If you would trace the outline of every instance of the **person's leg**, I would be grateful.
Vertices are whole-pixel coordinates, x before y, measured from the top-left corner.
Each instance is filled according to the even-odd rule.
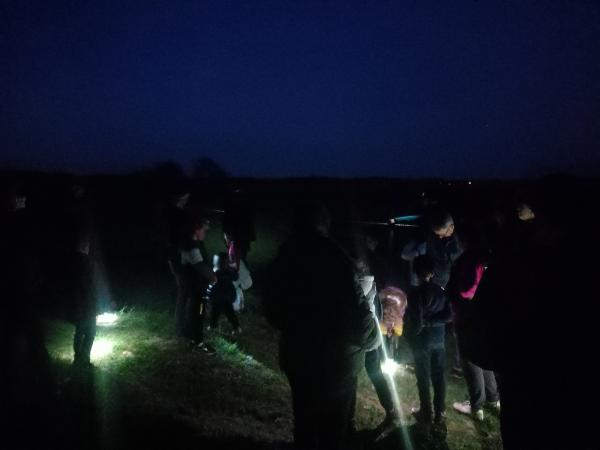
[[[526,428],[532,426],[530,416],[528,418],[530,398],[529,394],[525,393],[521,383],[517,378],[523,374],[515,374],[506,372],[502,374],[499,391],[502,408],[500,416],[500,420],[503,448],[507,450],[530,448],[536,448],[525,446],[524,440],[530,432]]]
[[[222,303],[218,299],[214,299],[211,306],[210,323],[210,325],[213,330],[217,328],[218,326],[218,320],[221,314],[222,310]]]
[[[201,296],[192,294],[187,298],[186,311],[186,337],[197,342],[202,342],[203,334],[202,336],[201,317],[201,307],[202,309]]]
[[[393,413],[394,407],[389,385],[381,369],[381,361],[380,348],[365,353],[365,368],[370,379],[374,387],[380,403],[386,412],[386,415]]]
[[[446,354],[444,341],[431,345],[431,378],[433,386],[434,396],[434,410],[436,420],[440,420],[445,413],[446,384],[445,373]]]
[[[485,389],[485,398],[488,403],[495,403],[499,400],[499,396],[497,384],[495,375],[493,371],[486,370],[482,370]]]
[[[224,312],[226,316],[234,331],[238,331],[240,327],[239,324],[238,318],[233,308],[233,304],[232,303],[228,303],[223,306]]]
[[[463,368],[463,364],[460,349],[458,336],[456,331],[456,327],[454,322],[451,323],[452,333],[452,340],[453,344],[452,346],[454,351],[452,361],[452,370],[454,375],[460,377],[462,374]]]
[[[419,345],[413,348],[413,352],[415,367],[415,372],[420,403],[420,415],[424,418],[430,417],[432,414],[432,409],[430,389],[430,380],[431,376],[430,369],[430,353],[427,347]]]
[[[92,317],[83,322],[83,340],[81,346],[81,353],[84,363],[90,363],[91,355],[91,351],[95,337],[96,333],[96,317]]]
[[[82,321],[77,321],[75,324],[75,331],[73,340],[74,362],[75,364],[82,362],[82,347],[84,335]]]
[[[169,265],[175,281],[177,293],[176,291],[175,318],[175,334],[180,337],[185,335],[186,319],[186,302],[185,289],[182,271],[171,262],[173,261],[169,261]]]
[[[206,313],[206,304],[201,295],[199,293],[198,298],[198,307],[196,331],[197,341],[200,342],[204,342],[204,325]]]
[[[195,339],[194,334],[194,330],[195,320],[194,316],[198,311],[197,299],[194,295],[192,275],[186,271],[179,272],[179,278],[181,293],[181,305],[180,305],[182,317],[181,321],[183,326],[182,332],[181,336],[187,339]]]
[[[294,417],[294,448],[301,450],[317,448],[317,425],[318,413],[317,409],[318,405],[314,393],[313,395],[314,386],[301,374],[295,374],[287,373],[288,380],[290,385],[292,397],[292,405]]]
[[[389,346],[388,357],[394,360],[397,360],[398,352],[398,337],[394,335],[390,337],[389,338]]]
[[[357,380],[357,376],[351,376],[325,382],[321,394],[323,401],[320,409],[321,413],[318,423],[318,447],[324,449],[341,450],[347,448],[347,443],[349,435],[349,428],[356,392]]]
[[[473,413],[478,410],[482,409],[485,401],[485,395],[484,372],[480,367],[467,360],[463,360],[463,370],[468,391],[471,409]]]

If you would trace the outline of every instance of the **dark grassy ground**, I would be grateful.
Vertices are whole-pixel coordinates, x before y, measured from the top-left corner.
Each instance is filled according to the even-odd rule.
[[[277,336],[260,314],[260,292],[263,268],[273,256],[286,230],[277,220],[259,216],[257,241],[250,255],[249,262],[255,276],[255,285],[246,295],[247,307],[241,315],[243,335],[235,339],[230,338],[228,324],[222,323],[221,330],[208,335],[217,352],[215,356],[193,352],[173,335],[173,285],[166,268],[163,264],[140,264],[145,255],[138,255],[139,261],[120,259],[113,264],[107,261],[113,285],[108,290],[122,309],[117,325],[99,329],[94,348],[93,361],[97,369],[89,373],[73,371],[70,365],[72,326],[59,320],[47,321],[48,347],[60,386],[59,405],[55,415],[61,448],[127,448],[166,449],[211,448],[268,449],[289,448],[293,423],[288,384],[277,366]],[[476,424],[468,418],[453,412],[450,403],[466,399],[465,382],[448,376],[448,409],[447,430],[431,433],[414,426],[409,414],[410,407],[418,405],[415,376],[409,372],[402,372],[395,378],[405,419],[406,429],[415,448],[501,449],[498,418],[490,413],[483,424]],[[356,415],[357,426],[360,432],[356,439],[368,442],[370,432],[383,418],[383,413],[365,372],[360,375]],[[212,254],[221,249],[218,218],[206,245]],[[378,448],[402,448],[401,436],[392,436]],[[103,356],[95,353],[106,345],[111,348]],[[140,267],[139,271],[130,270],[131,264]]]

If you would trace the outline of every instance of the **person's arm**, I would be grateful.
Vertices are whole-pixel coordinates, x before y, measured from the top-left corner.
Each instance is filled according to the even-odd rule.
[[[421,332],[424,327],[423,304],[422,298],[419,297],[416,301],[416,304],[412,314],[411,318],[413,322],[413,332],[415,336]]]
[[[473,300],[479,284],[483,276],[486,267],[482,264],[476,264],[472,269],[469,274],[470,275],[467,283],[464,284],[459,292],[460,297],[466,300]]]
[[[380,345],[380,341],[378,331],[379,326],[374,312],[369,307],[368,302],[365,300],[359,302],[357,313],[357,320],[359,333],[358,334],[359,340],[358,345],[363,349],[368,351],[376,348]]]
[[[349,344],[359,347],[364,350],[371,350],[379,346],[378,325],[374,312],[372,311],[364,294],[358,278],[353,272],[351,263],[346,265],[344,261],[340,261],[335,269],[332,280],[335,280],[336,303],[340,305],[339,329],[342,335],[342,339]]]
[[[472,299],[472,294],[469,298],[469,293],[473,288],[476,283],[475,263],[467,255],[463,255],[455,264],[451,271],[451,276],[447,288],[449,295],[452,300],[467,299]]]
[[[451,263],[453,263],[461,256],[464,251],[464,249],[460,241],[456,235],[457,234],[455,234],[451,243],[449,243],[448,250],[448,256]]]

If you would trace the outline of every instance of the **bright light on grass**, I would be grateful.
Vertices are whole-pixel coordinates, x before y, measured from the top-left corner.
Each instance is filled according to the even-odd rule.
[[[377,323],[377,327],[381,351],[383,352],[384,360],[381,367],[392,395],[392,398],[395,410],[398,412],[401,422],[404,422],[404,418],[402,412],[399,395],[394,375],[398,368],[398,364],[393,359],[388,357],[386,345],[378,320],[374,312],[373,313],[373,317]],[[412,440],[405,427],[400,427],[401,435],[404,449],[413,450]]]
[[[110,340],[105,338],[101,339],[95,340],[91,351],[91,359],[96,360],[101,359],[111,354],[113,350],[114,343]]]
[[[400,366],[396,361],[390,358],[387,358],[383,363],[382,361],[381,368],[383,373],[389,376],[393,375],[399,370]]]
[[[109,326],[115,324],[118,318],[117,314],[113,313],[105,313],[98,315],[96,319],[96,324],[99,326]]]

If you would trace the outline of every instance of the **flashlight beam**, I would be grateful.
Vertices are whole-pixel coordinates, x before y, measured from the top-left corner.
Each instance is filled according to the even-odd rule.
[[[400,223],[380,222],[362,221],[354,221],[352,222],[356,224],[367,225],[388,226],[402,227],[417,228],[418,228],[418,225],[414,224]]]
[[[384,361],[382,364],[382,370],[392,395],[394,407],[398,414],[402,423],[404,423],[404,418],[400,404],[400,400],[394,377],[394,374],[398,371],[399,365],[392,359],[388,357],[387,351],[384,340],[383,334],[376,315],[374,311],[371,311],[376,322],[380,344],[384,357]],[[404,446],[402,447],[408,450],[413,450],[413,446],[406,427],[401,426],[400,428]]]

